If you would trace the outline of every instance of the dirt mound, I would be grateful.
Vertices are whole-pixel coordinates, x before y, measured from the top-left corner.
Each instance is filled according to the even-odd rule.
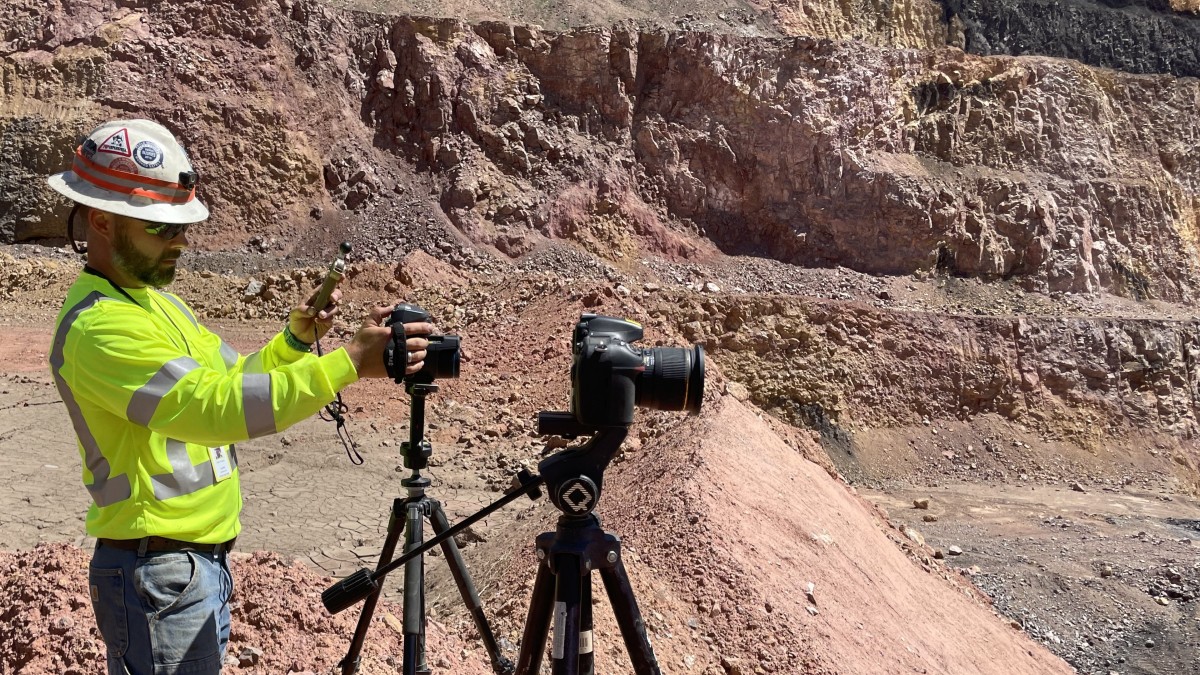
[[[680,609],[671,627],[678,640],[655,642],[661,661],[669,664],[681,641],[701,663],[723,666],[725,672],[880,673],[887,672],[1039,674],[1072,672],[1066,664],[995,615],[986,599],[955,571],[934,559],[932,550],[909,540],[890,526],[886,518],[801,454],[821,452],[809,441],[797,438],[795,448],[781,440],[758,415],[730,395],[716,400],[703,417],[646,446],[634,459],[620,464],[607,484],[612,486],[601,508],[610,517],[606,524],[639,553],[632,573],[644,578],[653,569],[654,609],[672,605]]]
[[[64,544],[49,544],[16,554],[0,553],[0,604],[5,608],[0,618],[0,672],[57,673],[71,675],[99,672],[103,669],[104,647],[95,625],[88,594],[86,572],[88,555],[80,549]]]
[[[738,275],[695,263],[660,267],[675,273],[653,278],[644,267],[607,264],[564,246],[540,248],[500,274],[485,276],[417,252],[399,266],[357,262],[345,285],[345,330],[367,303],[398,296],[433,311],[440,330],[464,336],[463,377],[447,381],[430,406],[429,436],[435,447],[435,492],[456,521],[495,498],[517,469],[552,451],[536,432],[535,412],[567,406],[571,327],[583,310],[637,319],[646,327],[645,347],[703,341],[709,348],[708,403],[699,421],[668,412],[642,411],[613,467],[602,513],[627,544],[627,565],[664,668],[720,674],[733,667],[791,672],[844,672],[842,660],[864,632],[916,651],[881,655],[899,664],[934,662],[970,671],[976,663],[937,636],[963,621],[982,640],[1007,632],[979,602],[957,597],[977,592],[960,576],[825,477],[839,472],[858,482],[854,462],[874,481],[966,479],[1018,488],[1028,479],[1062,487],[1062,479],[1148,490],[1186,466],[1193,445],[1140,430],[1149,446],[1120,446],[1110,433],[1100,458],[991,413],[954,420],[936,412],[931,373],[908,371],[922,360],[881,360],[885,354],[924,354],[928,365],[965,331],[930,331],[933,324],[967,325],[955,320],[863,309],[863,299],[892,287],[855,274],[777,277],[799,295],[852,295],[855,303],[721,295],[711,278],[727,288]],[[245,446],[245,550],[270,550],[332,576],[374,564],[389,502],[400,490],[395,445],[404,435],[409,401],[394,382],[360,382],[347,392],[352,431],[370,461],[360,472],[345,462],[329,428],[316,420]],[[86,492],[63,489],[63,470],[77,471],[78,452],[45,363],[54,312],[79,261],[32,246],[0,250],[13,273],[0,279],[12,295],[0,294],[6,340],[0,349],[0,451],[16,489],[0,493],[0,548],[26,549],[44,541],[81,542]],[[275,314],[314,281],[217,254],[195,253],[172,290],[193,303],[202,319],[245,353],[279,329],[277,320],[243,318]],[[558,515],[544,501],[503,511],[476,528],[467,559],[508,655],[514,657],[535,566],[529,542]],[[1078,659],[1053,637],[1090,621],[1120,620],[1126,610],[1078,609],[1026,582],[1030,545],[1020,527],[981,534],[944,520],[938,527],[971,556],[971,541],[1007,541],[994,558],[971,557],[993,583],[997,607],[1075,665],[1102,661]],[[273,579],[239,588],[235,658],[248,646],[272,654],[312,654],[312,664],[337,662],[352,630],[351,618],[321,625],[317,582],[308,597],[291,597]],[[63,672],[86,659],[92,610],[64,599],[42,612],[37,588],[6,618],[0,664],[31,658],[23,644],[50,648],[29,672]],[[846,389],[844,416],[815,432],[745,411],[769,406],[756,374],[803,382],[839,382],[837,372],[861,373],[873,363],[896,384],[894,394],[879,386]],[[461,604],[443,564],[431,563],[430,614],[478,656]],[[611,616],[600,610],[600,672],[629,672]],[[926,407],[929,421],[873,430],[870,416],[902,411],[901,394]],[[1182,604],[1164,609],[1185,618],[1178,631],[1137,628],[1160,645],[1182,645],[1195,609]],[[43,645],[63,607],[78,610],[79,640]],[[1054,344],[1076,341],[1044,339],[1019,362],[1054,361],[1056,386],[1067,386]],[[801,337],[814,357],[801,368],[775,352]],[[1153,362],[1161,365],[1178,339],[1135,340],[1129,355],[1162,343]],[[1115,570],[1142,566],[1143,549],[1129,549],[1107,561]],[[911,281],[912,299],[939,298],[932,282]],[[1111,500],[1099,494],[1081,511],[1105,513]],[[1050,632],[1025,614],[1062,617]],[[249,273],[265,287],[253,299],[244,296]],[[1167,668],[1191,662],[1183,646]],[[860,351],[862,340],[874,335],[880,348]],[[83,559],[63,577],[84,578]],[[1094,585],[1088,568],[1070,583]],[[1110,455],[1123,461],[1109,472],[1100,460]],[[886,542],[888,537],[907,549],[911,563]],[[917,523],[926,537],[939,537],[938,528]],[[757,529],[768,526],[778,542],[764,540]],[[1091,544],[1077,543],[1074,552],[1087,558]],[[802,595],[813,582],[815,604]],[[883,396],[872,406],[859,396]],[[273,566],[263,574],[290,575]]]
[[[235,578],[235,594],[231,604],[233,623],[225,669],[226,673],[329,673],[345,654],[359,614],[351,610],[332,617],[321,607],[319,595],[332,581],[297,563],[289,564],[273,553],[233,554],[231,565]],[[0,673],[17,672],[28,675],[83,675],[104,671],[104,646],[96,628],[87,590],[87,566],[91,553],[66,544],[44,544],[15,554],[0,552],[0,605],[5,608],[0,617]],[[361,674],[397,673],[403,649],[399,609],[383,601],[379,606],[364,649]],[[444,673],[491,673],[490,668],[462,638],[449,634],[441,624],[429,622],[427,660]]]

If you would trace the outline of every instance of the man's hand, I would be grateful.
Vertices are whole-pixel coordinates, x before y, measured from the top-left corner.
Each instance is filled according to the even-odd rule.
[[[288,321],[288,326],[292,333],[297,338],[305,343],[312,344],[325,335],[331,327],[335,316],[339,314],[339,303],[341,296],[341,292],[338,288],[333,291],[327,304],[320,312],[314,314],[312,304],[318,294],[319,289],[312,293],[304,303],[293,308],[289,314]]]
[[[353,363],[360,378],[380,378],[387,377],[383,354],[385,349],[391,338],[392,328],[382,324],[393,310],[392,306],[374,308],[364,317],[362,325],[345,348]],[[436,329],[432,324],[424,322],[404,324],[408,363],[404,373],[409,376],[416,373],[422,369],[428,343],[424,336],[434,333]]]

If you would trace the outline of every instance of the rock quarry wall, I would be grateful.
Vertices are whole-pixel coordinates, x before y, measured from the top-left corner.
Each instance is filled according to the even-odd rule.
[[[1037,290],[1091,292],[1186,301],[1196,297],[1196,232],[1200,201],[1200,82],[1166,76],[1136,76],[1050,59],[969,56],[953,48],[918,51],[815,38],[765,39],[706,33],[592,28],[553,33],[530,27],[336,12],[315,2],[91,2],[8,3],[0,52],[2,156],[0,160],[0,238],[10,241],[58,235],[67,208],[40,183],[89,126],[101,118],[126,114],[154,115],[189,140],[215,214],[209,234],[287,233],[318,226],[311,213],[396,202],[401,175],[429,175],[436,205],[468,240],[517,256],[543,236],[568,238],[602,218],[643,235],[651,247],[687,253],[674,231],[710,240],[728,252],[764,255],[803,265],[834,266],[890,275],[931,269],[991,279],[1018,278]]]
[[[519,256],[548,239],[573,239],[603,257],[653,252],[676,258],[701,256],[709,249],[893,276],[928,271],[992,280],[1013,280],[1035,291],[1112,294],[1189,303],[1198,297],[1196,244],[1200,213],[1200,80],[1169,75],[1135,75],[1052,58],[973,55],[939,46],[924,5],[891,6],[893,37],[841,42],[821,37],[770,38],[620,26],[548,31],[533,26],[344,12],[311,0],[13,1],[0,9],[0,240],[8,242],[60,236],[67,206],[43,185],[84,131],[103,118],[149,114],[187,140],[214,216],[196,236],[208,248],[239,248],[248,237],[277,237],[282,251],[312,233],[346,228],[392,244],[367,251],[379,259],[419,244],[438,257],[462,244],[500,256]],[[1150,321],[956,318],[850,310],[783,300],[730,298],[688,318],[690,337],[710,343],[719,361],[753,351],[764,366],[743,378],[763,406],[826,404],[830,416],[842,409],[881,423],[904,423],[915,415],[996,412],[1014,418],[1067,419],[1079,429],[1096,428],[1089,415],[1133,429],[1143,424],[1185,436],[1195,429],[1194,325]],[[403,237],[441,226],[456,243]],[[1193,26],[1194,7],[1156,11]],[[423,203],[436,217],[413,219],[400,209]],[[845,37],[814,15],[808,29]]]

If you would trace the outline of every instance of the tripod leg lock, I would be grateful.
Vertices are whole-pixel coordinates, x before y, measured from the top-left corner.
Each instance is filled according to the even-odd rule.
[[[367,569],[360,569],[341,581],[322,592],[322,603],[332,615],[340,612],[379,590],[380,586]]]

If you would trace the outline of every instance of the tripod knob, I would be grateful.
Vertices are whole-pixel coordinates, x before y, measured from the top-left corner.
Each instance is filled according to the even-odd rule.
[[[582,516],[591,512],[598,505],[599,495],[599,488],[588,476],[578,476],[562,482],[554,499],[556,506],[566,514],[570,516]]]
[[[536,477],[527,469],[522,469],[513,477],[510,489],[514,490],[522,488],[530,483],[535,481]],[[542,493],[540,489],[536,485],[528,490],[527,493],[531,501],[535,501],[541,497]]]
[[[405,441],[401,443],[401,452],[403,456],[403,464],[405,468],[419,470],[426,468],[428,465],[428,458],[432,456],[432,448],[431,443],[427,440],[423,439],[415,446],[409,441]]]

